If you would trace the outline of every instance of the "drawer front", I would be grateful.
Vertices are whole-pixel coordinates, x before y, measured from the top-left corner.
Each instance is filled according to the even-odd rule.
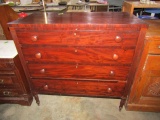
[[[148,55],[146,62],[145,70],[158,70],[159,72],[160,68],[160,55]]]
[[[131,64],[132,62],[133,57],[134,53],[134,49],[123,49],[110,47],[106,48],[102,48],[80,47],[57,47],[49,46],[47,47],[38,47],[40,48],[34,47],[22,47],[22,50],[26,61],[43,62],[49,62],[68,63],[81,63],[98,64]]]
[[[0,89],[0,96],[5,97],[11,97],[20,96],[18,95],[22,94],[20,90],[12,89],[11,89],[7,90],[9,89],[3,90]]]
[[[59,79],[69,78],[76,79],[105,79],[122,80],[126,80],[127,77],[129,72],[130,66],[108,66],[84,65],[72,64],[74,65],[64,64],[28,64],[28,68],[30,73],[30,76],[33,78],[42,77],[49,78],[51,77]]]
[[[15,75],[15,72],[12,70],[0,70],[0,75]]]
[[[13,85],[17,80],[18,79],[14,76],[9,76],[11,77],[7,76],[0,76],[0,85]]]
[[[150,44],[149,49],[149,53],[152,54],[160,54],[160,41],[152,41]]]
[[[17,34],[19,41],[20,44],[37,44],[60,45],[74,45],[91,46],[130,46],[135,46],[139,35],[139,32],[122,32],[116,31],[118,32],[106,31],[66,31],[55,31],[53,32],[27,32],[17,33]]]
[[[151,73],[150,76],[147,76],[147,86],[146,84],[145,88],[143,92],[143,96],[148,97],[155,97],[159,98],[160,96],[160,73],[159,76],[152,76],[153,72],[152,75]],[[154,73],[156,73],[159,71],[155,71]],[[159,104],[160,106],[160,101]]]
[[[0,70],[13,70],[15,66],[13,63],[5,62],[1,62],[0,60]]]
[[[88,81],[84,81],[60,80],[37,80],[32,79],[32,82],[35,89],[38,93],[50,94],[54,94],[71,95],[89,96],[98,96],[111,97],[109,96],[116,97],[121,97],[124,90],[125,84],[127,83],[123,82],[102,82],[98,81],[94,82]]]

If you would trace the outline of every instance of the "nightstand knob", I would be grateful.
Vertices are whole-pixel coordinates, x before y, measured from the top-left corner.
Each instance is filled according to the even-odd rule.
[[[122,40],[123,39],[119,36],[116,36],[115,39],[116,42],[121,42]]]
[[[160,45],[158,45],[158,49],[160,49]]]
[[[79,30],[77,28],[74,30]]]
[[[78,34],[74,33],[75,36]]]
[[[12,93],[11,92],[5,91],[4,90],[3,95],[8,96]]]
[[[40,72],[41,73],[45,73],[45,69],[41,69]]]
[[[32,36],[31,39],[33,41],[37,41],[38,40],[38,36]]]
[[[112,91],[111,87],[110,89],[109,87],[107,90],[108,93],[111,93]]]
[[[40,59],[41,57],[41,53],[36,53],[35,56],[36,58]]]
[[[4,82],[4,80],[2,79],[0,79],[0,84],[3,84]]]
[[[113,59],[116,60],[120,57],[116,54],[113,54]]]
[[[114,71],[110,71],[110,76],[115,76],[115,72]]]
[[[48,90],[48,85],[46,83],[46,86],[45,84],[43,88],[46,90]]]

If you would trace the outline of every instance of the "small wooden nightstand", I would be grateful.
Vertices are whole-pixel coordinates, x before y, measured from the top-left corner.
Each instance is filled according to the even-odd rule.
[[[33,99],[30,90],[29,85],[26,78],[25,74],[20,62],[18,54],[13,41],[11,40],[0,40],[0,78],[0,103],[15,103],[23,105],[31,105]]]

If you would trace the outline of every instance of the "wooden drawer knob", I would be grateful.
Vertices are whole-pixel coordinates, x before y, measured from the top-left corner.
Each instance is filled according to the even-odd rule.
[[[4,82],[4,80],[2,79],[0,79],[0,84],[3,84]]]
[[[45,69],[41,69],[40,72],[41,73],[45,73]]]
[[[37,41],[38,40],[38,36],[32,36],[31,39],[33,41]]]
[[[79,51],[77,50],[76,48],[74,51],[75,53]]]
[[[117,43],[122,41],[122,38],[120,36],[116,36],[115,39],[115,40]]]
[[[77,69],[79,66],[78,62],[75,67]]]
[[[116,54],[113,54],[113,59],[116,60],[120,57]]]
[[[107,90],[108,93],[111,93],[112,91],[111,87],[110,89],[109,87]]]
[[[48,84],[44,85],[43,89],[44,87],[44,90],[48,90],[48,85],[46,85]]]
[[[115,76],[115,72],[114,71],[110,71],[110,76]]]
[[[74,33],[75,36],[78,34]]]
[[[11,94],[11,92],[5,91],[4,90],[3,95],[8,96],[12,95]]]
[[[160,45],[158,45],[158,49],[160,49]]]
[[[40,59],[41,57],[41,53],[36,53],[35,56],[36,58]]]

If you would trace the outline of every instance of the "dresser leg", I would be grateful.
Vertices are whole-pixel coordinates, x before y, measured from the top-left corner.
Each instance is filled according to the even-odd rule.
[[[122,97],[120,103],[119,107],[119,111],[121,111],[125,103],[126,100],[127,99]]]
[[[39,98],[37,92],[36,94],[35,92],[34,97],[38,106],[40,106],[40,103]]]

